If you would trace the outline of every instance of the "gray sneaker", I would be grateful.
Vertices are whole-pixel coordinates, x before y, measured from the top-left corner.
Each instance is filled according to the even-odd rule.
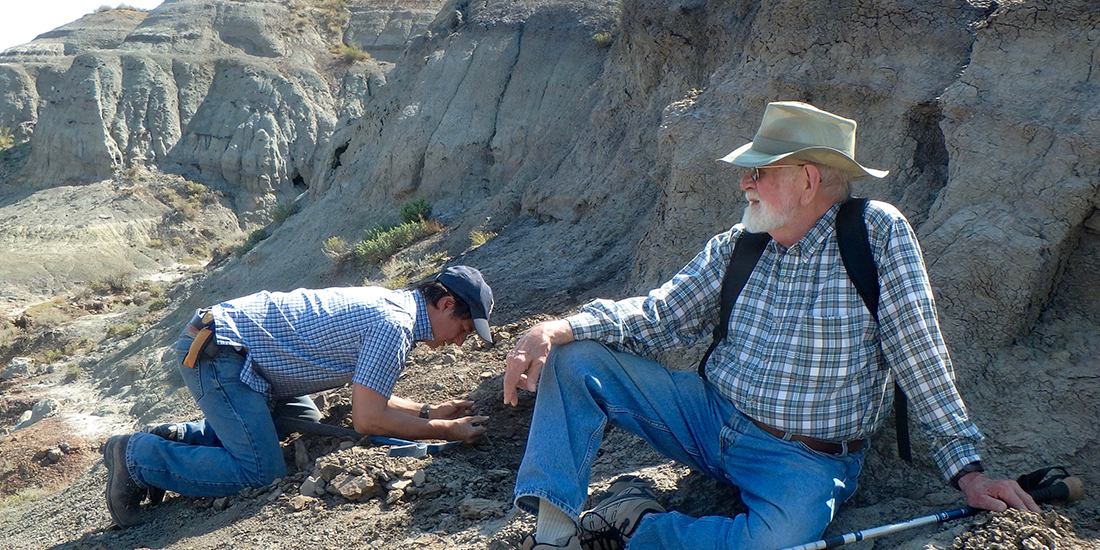
[[[552,545],[548,543],[537,543],[532,535],[528,535],[519,545],[519,550],[551,550],[555,549],[570,550],[583,550],[577,535],[571,536],[564,545],[558,546]]]
[[[643,479],[634,476],[624,476],[611,484],[612,494],[592,509],[583,513],[580,518],[580,524],[582,531],[581,545],[584,550],[618,550],[624,547],[643,516],[649,513],[665,513],[665,509],[656,499]]]

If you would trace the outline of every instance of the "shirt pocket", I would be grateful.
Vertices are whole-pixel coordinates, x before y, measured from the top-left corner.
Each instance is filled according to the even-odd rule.
[[[808,389],[814,388],[827,391],[844,385],[849,376],[862,365],[861,354],[862,337],[865,329],[857,311],[847,315],[808,316],[799,321],[792,340],[791,351],[791,358],[797,384]]]

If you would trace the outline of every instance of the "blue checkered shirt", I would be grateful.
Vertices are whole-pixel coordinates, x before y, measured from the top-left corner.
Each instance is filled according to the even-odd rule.
[[[240,378],[248,386],[271,399],[305,395],[345,385],[350,381],[370,388],[388,398],[415,342],[433,338],[425,301],[418,291],[395,291],[371,287],[300,289],[285,293],[265,291],[222,303],[212,308],[217,344],[247,349],[247,357]]]
[[[947,480],[965,465],[980,460],[974,443],[983,438],[970,419],[955,386],[951,362],[940,332],[932,292],[916,235],[901,213],[887,203],[870,202],[866,214],[869,237],[878,268],[881,293],[877,324],[848,277],[840,257],[835,229],[836,205],[799,241],[788,249],[771,240],[731,311],[728,334],[712,354],[706,366],[707,378],[745,415],[783,431],[828,441],[843,441],[867,438],[883,424],[893,399],[893,385],[897,380],[910,399],[911,409],[933,439],[933,459]],[[672,279],[646,296],[617,301],[597,300],[586,305],[579,314],[568,318],[576,339],[594,339],[639,355],[688,346],[710,332],[718,321],[721,284],[732,250],[743,228],[739,225],[712,238],[698,255]]]

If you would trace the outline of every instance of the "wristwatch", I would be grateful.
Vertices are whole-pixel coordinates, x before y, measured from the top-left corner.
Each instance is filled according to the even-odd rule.
[[[421,408],[419,416],[424,419],[429,419],[430,410],[432,405],[425,403]]]
[[[979,460],[963,466],[952,478],[950,483],[955,489],[960,489],[959,482],[966,474],[973,472],[984,472],[984,468]]]

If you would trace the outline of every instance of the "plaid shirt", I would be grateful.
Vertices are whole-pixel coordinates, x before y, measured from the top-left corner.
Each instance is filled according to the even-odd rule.
[[[933,438],[933,459],[947,480],[964,466],[980,459],[974,444],[983,437],[971,422],[956,388],[949,356],[940,332],[933,297],[917,238],[902,214],[887,203],[871,202],[866,213],[869,238],[876,259],[881,293],[877,324],[849,279],[840,257],[834,223],[840,206],[833,206],[801,240],[788,249],[773,240],[768,245],[732,309],[728,334],[705,365],[709,380],[744,414],[779,430],[823,440],[844,441],[867,438],[882,425],[889,412],[896,380],[906,392],[917,418]],[[594,339],[644,356],[666,349],[687,347],[711,331],[718,320],[721,282],[742,226],[713,237],[699,254],[672,279],[646,296],[617,301],[597,300],[586,305],[579,314],[568,318],[576,339]]]
[[[285,293],[265,291],[225,302],[213,307],[216,343],[247,349],[247,357],[240,378],[248,386],[271,399],[305,395],[345,385],[350,381],[370,388],[388,398],[415,342],[433,338],[424,298],[417,291],[392,291],[381,288],[353,287],[314,290],[300,289]]]

